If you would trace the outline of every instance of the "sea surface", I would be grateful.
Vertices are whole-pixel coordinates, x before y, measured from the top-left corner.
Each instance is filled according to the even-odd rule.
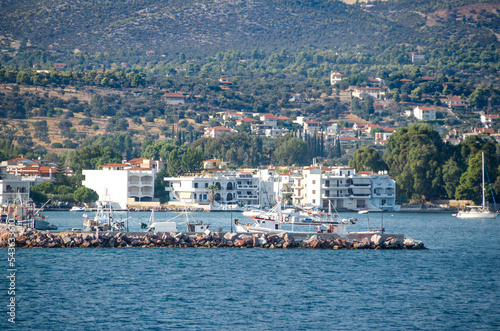
[[[415,214],[393,213],[359,215],[346,213],[342,217],[359,217],[360,221],[349,230],[354,231],[384,227],[387,232],[394,232],[423,241],[428,249],[419,251],[355,250],[154,248],[126,248],[16,249],[16,324],[8,323],[7,306],[9,301],[7,271],[7,249],[0,249],[0,312],[0,330],[302,330],[371,330],[500,330],[500,220],[460,220],[449,214]],[[82,213],[60,212],[47,212],[48,220],[63,230],[82,227]],[[238,213],[197,213],[196,217],[210,223],[213,230],[230,230],[230,217],[250,221]],[[147,222],[150,213],[129,213],[129,230],[140,231],[140,222]],[[176,213],[156,212],[156,221],[169,220]]]

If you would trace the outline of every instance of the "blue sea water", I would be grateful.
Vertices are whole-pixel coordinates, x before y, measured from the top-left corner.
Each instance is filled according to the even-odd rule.
[[[422,330],[500,330],[500,220],[460,220],[448,214],[396,214],[384,213],[383,219],[386,231],[405,233],[406,237],[422,240],[429,249],[424,251],[318,250],[164,248],[118,249],[107,248],[91,249],[17,249],[16,310],[16,324],[9,323],[6,306],[8,302],[7,249],[0,250],[0,264],[3,276],[0,282],[0,329],[35,330],[98,330],[111,329],[134,330],[343,330],[359,329]],[[81,227],[81,215],[64,212],[45,213],[62,230]],[[199,213],[197,217],[212,223],[211,229],[230,230],[230,213]],[[130,213],[129,230],[140,230],[140,220],[147,221],[149,213]],[[381,226],[383,214],[369,214],[370,227],[377,228]],[[363,230],[367,228],[366,215],[351,230]],[[156,213],[156,220],[167,220],[173,213]],[[246,220],[240,213],[231,216]],[[345,217],[358,216],[346,213]]]

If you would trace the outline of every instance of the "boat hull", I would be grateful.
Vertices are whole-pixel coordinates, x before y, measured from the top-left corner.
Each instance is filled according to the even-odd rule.
[[[461,213],[459,212],[456,216],[457,218],[466,219],[495,219],[497,214],[488,212],[470,213]]]

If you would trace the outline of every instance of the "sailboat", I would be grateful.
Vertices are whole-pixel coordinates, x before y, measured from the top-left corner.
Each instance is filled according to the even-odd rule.
[[[484,164],[484,152],[482,152],[482,206],[468,206],[465,210],[459,211],[456,215],[457,218],[472,219],[492,219],[496,218],[496,213],[491,211],[486,207],[485,200],[485,184],[484,175],[485,171]]]

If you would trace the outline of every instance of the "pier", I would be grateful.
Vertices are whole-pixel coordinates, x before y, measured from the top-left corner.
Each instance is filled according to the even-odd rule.
[[[40,231],[18,227],[14,230],[16,247],[23,248],[137,248],[177,247],[190,248],[257,248],[280,249],[296,248],[319,249],[426,249],[423,243],[409,238],[403,238],[403,234],[395,234],[385,233],[381,234],[361,233],[355,233],[342,239],[332,233],[308,234],[291,234],[287,233],[273,234],[246,234],[230,232],[217,232],[193,233],[173,232],[169,233],[149,232],[77,232],[73,231],[59,232]],[[6,248],[9,244],[9,236],[12,232],[3,229],[0,233],[0,247]]]

